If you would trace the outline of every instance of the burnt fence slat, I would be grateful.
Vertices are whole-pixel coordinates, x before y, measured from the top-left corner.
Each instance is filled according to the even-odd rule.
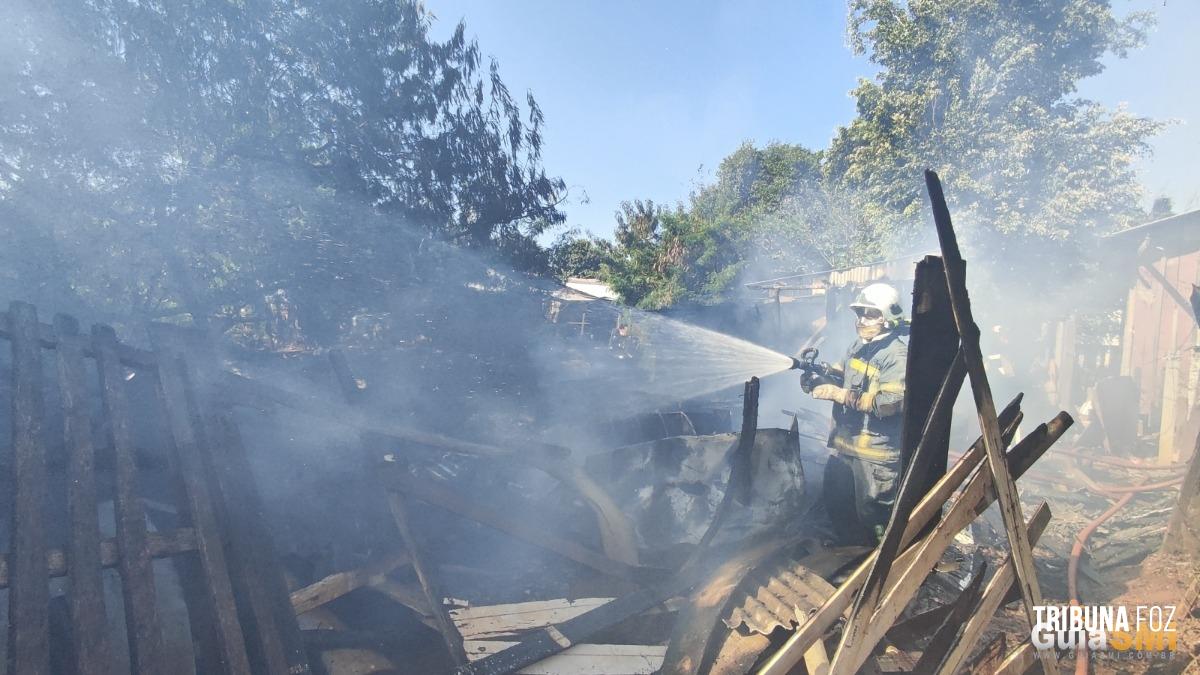
[[[218,498],[214,503],[227,543],[226,554],[253,667],[272,675],[324,673],[323,663],[310,661],[308,647],[301,633],[288,586],[265,519],[265,509],[258,491],[242,439],[234,422],[227,413],[205,415],[201,447]],[[183,356],[197,401],[212,401],[215,393],[213,376],[219,371],[218,360],[204,331],[167,324],[151,324],[151,336],[160,350],[173,350]],[[196,403],[198,411],[205,406]]]
[[[156,559],[176,556],[196,550],[196,545],[194,531],[189,527],[149,533],[147,543],[151,557]],[[63,577],[68,575],[67,553],[59,549],[47,550],[46,571],[49,578]],[[104,569],[118,567],[120,557],[118,542],[113,537],[100,541],[100,566]],[[7,556],[0,555],[0,589],[8,588],[10,579]]]
[[[232,560],[247,595],[265,668],[270,675],[298,675],[312,672],[307,651],[291,601],[289,590],[264,519],[265,511],[253,482],[251,470],[241,439],[232,421],[223,416],[212,416],[208,422],[211,456],[218,475],[218,484],[224,498],[227,514],[226,522]]]
[[[63,417],[65,443],[69,454],[67,470],[69,541],[66,559],[70,581],[69,606],[75,661],[75,671],[81,675],[98,675],[111,672],[113,665],[108,640],[101,571],[100,535],[95,472],[95,453],[87,394],[83,345],[75,318],[59,314],[54,321],[57,338],[56,362]]]
[[[12,344],[13,380],[13,466],[10,491],[12,501],[11,582],[9,593],[9,672],[32,675],[48,674],[50,670],[49,645],[49,587],[46,572],[45,507],[47,500],[47,473],[43,440],[44,408],[41,360],[36,309],[27,303],[13,302],[8,313],[8,333]]]
[[[159,391],[162,396],[175,449],[176,460],[186,495],[186,504],[191,523],[196,533],[199,557],[207,583],[206,594],[214,615],[223,670],[236,675],[248,674],[250,669],[227,566],[206,469],[202,460],[195,415],[187,394],[187,376],[182,360],[160,351],[158,357]]]
[[[121,576],[130,656],[134,671],[140,673],[166,673],[163,640],[157,608],[151,556],[148,548],[145,514],[136,490],[136,471],[128,402],[123,387],[125,379],[118,352],[116,334],[110,326],[98,325],[92,329],[93,351],[96,359],[105,411],[109,421],[109,439],[113,448],[116,485],[115,505],[116,528],[120,551],[118,568]]]

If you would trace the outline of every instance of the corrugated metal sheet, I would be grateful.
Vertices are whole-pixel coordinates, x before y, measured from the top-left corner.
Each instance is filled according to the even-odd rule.
[[[781,564],[761,567],[747,576],[742,585],[746,590],[740,605],[734,606],[728,617],[723,620],[730,629],[737,629],[744,624],[751,632],[767,635],[780,626],[790,630],[796,627],[821,605],[836,590],[814,571],[799,562],[786,561]]]

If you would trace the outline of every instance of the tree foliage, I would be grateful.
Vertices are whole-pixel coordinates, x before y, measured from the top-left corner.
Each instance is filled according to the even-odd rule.
[[[542,113],[530,95],[521,105],[505,87],[495,62],[483,63],[478,45],[465,38],[462,24],[446,42],[430,39],[430,16],[413,0],[252,0],[236,3],[191,0],[155,4],[114,0],[55,0],[43,4],[21,0],[0,11],[12,31],[0,67],[0,226],[7,241],[21,241],[21,248],[5,247],[10,286],[21,290],[54,288],[56,307],[67,300],[119,314],[153,318],[182,314],[228,322],[260,318],[282,294],[315,335],[336,332],[354,313],[382,306],[389,294],[435,267],[432,242],[446,240],[543,270],[546,256],[532,238],[564,218],[558,207],[565,185],[541,168]],[[55,260],[52,270],[30,262]]]
[[[923,224],[924,202],[920,173],[928,166],[939,170],[958,221],[964,225],[966,244],[992,262],[1026,260],[1025,271],[1038,269],[1089,243],[1088,236],[1128,224],[1141,215],[1133,161],[1148,151],[1147,139],[1160,127],[1154,122],[1077,97],[1078,81],[1102,72],[1104,56],[1122,56],[1142,43],[1151,17],[1139,13],[1117,20],[1108,0],[1056,0],[1034,3],[1005,0],[953,0],[949,1],[851,0],[849,30],[852,46],[882,68],[874,81],[861,80],[856,90],[858,117],[838,133],[826,155],[826,175],[855,196],[865,218],[877,231],[873,236],[894,249],[919,236],[915,230]]]
[[[852,47],[879,67],[877,76],[856,86],[857,115],[821,153],[778,142],[760,150],[746,143],[723,161],[713,183],[695,192],[685,206],[638,220],[654,227],[629,228],[630,210],[619,213],[612,282],[627,301],[654,308],[682,301],[712,302],[727,297],[737,282],[865,263],[930,245],[922,170],[938,169],[970,256],[985,265],[1031,283],[1045,283],[1044,271],[1078,271],[1095,236],[1143,218],[1133,162],[1148,151],[1147,139],[1159,129],[1159,123],[1077,97],[1078,81],[1102,72],[1105,56],[1122,57],[1143,42],[1151,17],[1138,13],[1116,19],[1109,0],[849,0],[849,34]]]
[[[626,302],[655,309],[683,301],[709,303],[724,300],[747,270],[760,274],[788,273],[804,267],[819,268],[840,255],[844,242],[830,242],[830,237],[850,235],[831,221],[846,214],[842,208],[820,209],[812,205],[829,201],[820,180],[819,155],[798,145],[772,143],[760,149],[747,142],[719,164],[715,182],[697,189],[686,204],[669,211],[650,202],[626,202],[617,215],[616,248],[608,270],[608,280]]]

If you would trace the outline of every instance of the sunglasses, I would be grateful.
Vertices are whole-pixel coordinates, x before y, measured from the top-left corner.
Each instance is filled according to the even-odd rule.
[[[859,318],[874,319],[881,319],[883,315],[880,310],[874,308],[854,307],[854,311]]]

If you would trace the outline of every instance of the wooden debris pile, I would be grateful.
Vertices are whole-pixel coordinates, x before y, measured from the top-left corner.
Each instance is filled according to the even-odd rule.
[[[695,476],[711,476],[720,464],[724,492],[704,503],[706,520],[678,557],[648,557],[631,514],[564,448],[535,443],[512,447],[464,441],[406,426],[366,409],[359,382],[342,353],[329,354],[340,392],[337,401],[299,393],[218,369],[193,337],[163,329],[160,348],[148,353],[118,344],[109,329],[81,339],[66,320],[42,327],[29,307],[16,304],[0,323],[13,348],[15,510],[10,515],[14,539],[0,572],[10,589],[10,651],[18,672],[48,672],[51,649],[48,577],[68,573],[77,672],[106,672],[103,608],[96,581],[104,565],[120,568],[134,672],[164,672],[150,558],[173,555],[184,588],[198,672],[451,672],[463,675],[522,673],[852,673],[875,669],[953,674],[969,664],[978,672],[1019,672],[1038,661],[1045,673],[1055,672],[1052,653],[1035,653],[1030,643],[980,642],[995,611],[1015,594],[1029,615],[1043,600],[1031,551],[1051,520],[1046,502],[1024,513],[1015,484],[1073,423],[1062,412],[1012,444],[1022,416],[1019,396],[998,412],[992,398],[965,283],[965,267],[936,174],[926,174],[942,255],[926,257],[917,267],[902,451],[907,465],[888,527],[877,549],[830,548],[804,528],[804,512],[743,539],[716,536],[767,486],[762,470],[802,483],[804,472],[768,462],[762,448],[794,441],[793,433],[757,433],[758,380],[746,383],[741,432]],[[283,406],[346,428],[368,475],[363,482],[386,514],[389,546],[362,565],[286,585],[242,447],[227,415],[211,414],[235,405],[264,409]],[[445,576],[452,564],[431,541],[452,520],[541,551],[574,575],[570,597],[536,595],[520,600],[465,602]],[[172,472],[174,520],[151,534],[140,510],[149,493],[127,430],[131,406],[121,397],[127,371],[154,377],[172,452],[158,460]],[[547,526],[559,513],[520,513],[500,491],[472,490],[472,483],[429,479],[428,467],[447,454],[474,458],[483,467],[517,466],[550,479],[591,518],[567,531]],[[45,422],[37,356],[43,348],[57,349],[72,515],[69,551],[55,551],[43,535],[37,506],[47,498],[46,453],[36,440]],[[998,504],[1009,554],[1001,560],[972,562],[969,582],[956,596],[924,612],[905,614],[960,533],[993,503]],[[84,413],[81,363],[84,357],[96,360],[115,474],[116,538],[104,541],[98,533],[88,414]],[[948,460],[951,407],[969,382],[982,435],[951,464]],[[694,477],[670,490],[670,499],[686,500],[703,480]],[[888,646],[923,636],[921,654]],[[777,501],[798,509],[794,496],[781,489]],[[485,550],[470,572],[487,575]]]

